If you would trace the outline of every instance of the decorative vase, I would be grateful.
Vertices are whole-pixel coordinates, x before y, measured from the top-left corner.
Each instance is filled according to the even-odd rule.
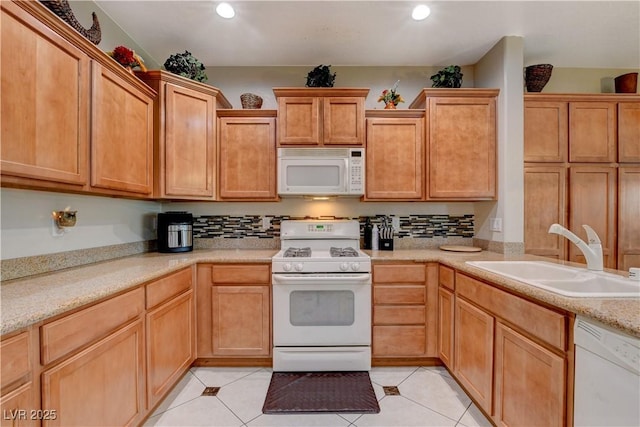
[[[392,102],[387,102],[384,109],[396,109],[396,105]]]
[[[541,92],[543,88],[547,83],[550,79],[553,67],[551,64],[539,64],[535,65],[532,65],[525,68],[525,79],[526,87],[528,92]]]
[[[637,84],[638,72],[624,74],[619,76],[614,79],[615,83],[615,93],[637,93]]]

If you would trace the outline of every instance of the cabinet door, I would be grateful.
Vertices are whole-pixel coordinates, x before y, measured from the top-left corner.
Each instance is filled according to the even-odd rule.
[[[401,326],[395,325],[389,325],[373,326],[372,353],[373,357],[414,357],[425,356],[427,349],[426,329],[424,325],[405,325]]]
[[[495,199],[496,193],[496,97],[460,98],[435,98],[428,98],[427,128],[428,166],[428,199]]]
[[[454,370],[454,315],[455,311],[454,300],[454,294],[445,288],[440,286],[438,297],[438,339],[437,343],[438,355],[441,360],[450,370]]]
[[[640,103],[618,103],[618,162],[640,162]]]
[[[220,155],[219,165],[220,199],[277,200],[276,187],[276,160],[275,119],[254,117],[239,118],[223,117],[219,119],[219,133]]]
[[[524,161],[539,162],[563,162],[567,161],[568,145],[568,102],[553,102],[525,101],[524,108]]]
[[[455,298],[455,320],[454,371],[456,377],[466,390],[488,414],[492,414],[492,396],[494,329],[494,318],[489,314],[460,298]]]
[[[617,198],[616,194],[617,182],[616,169],[612,167],[571,166],[570,170],[569,185],[569,222],[570,230],[587,242],[586,233],[582,226],[584,224],[591,226],[596,232],[601,240],[604,260],[604,267],[616,268],[616,204]],[[569,244],[569,260],[582,263],[586,262],[582,252],[573,244]]]
[[[424,168],[423,139],[423,120],[410,118],[372,118],[367,120],[366,180],[366,199],[385,199],[418,200],[423,197]]]
[[[616,162],[616,152],[617,148],[616,139],[616,102],[569,102],[569,162]]]
[[[91,140],[91,186],[99,189],[120,191],[141,196],[148,196],[152,193],[153,167],[153,99],[125,79],[93,61],[92,66],[92,117]]]
[[[271,355],[270,332],[270,286],[213,286],[211,291],[212,303],[212,332],[213,354],[217,356],[267,356]]]
[[[146,315],[147,353],[147,409],[152,408],[173,386],[190,366],[195,359],[195,350],[194,297],[193,291],[189,290],[151,311]]]
[[[1,116],[0,152],[2,175],[37,179],[57,183],[71,184],[77,189],[87,184],[88,140],[89,60],[87,56],[60,36],[12,2],[4,0],[1,4],[1,78],[0,93]]]
[[[565,389],[565,362],[563,358],[542,347],[508,327],[498,322],[496,330],[495,377],[495,417],[499,426],[564,426],[566,408]]]
[[[159,172],[163,197],[183,196],[211,199],[215,198],[215,100],[213,96],[190,89],[167,83],[165,87],[165,118],[164,141],[160,141],[161,168]]]
[[[548,233],[549,225],[556,223],[566,226],[566,206],[567,168],[563,166],[525,166],[524,171],[524,233],[525,253],[550,257],[561,260],[565,259],[565,252],[567,243],[566,239],[557,235]]]
[[[278,125],[277,129],[279,145],[316,145],[320,144],[321,138],[320,117],[320,105],[321,99],[317,97],[278,97]]]
[[[637,217],[640,212],[640,167],[619,167],[618,192],[618,262],[617,269],[624,271],[628,271],[630,267],[640,267],[640,222]]]
[[[28,382],[8,393],[4,393],[0,398],[0,409],[2,416],[0,423],[0,427],[35,427],[40,425],[39,418],[33,416],[33,410],[36,414],[41,413],[43,419],[45,412],[37,410],[40,409],[36,402],[36,391],[33,386],[33,382]],[[46,414],[48,418],[52,418],[57,417],[57,411],[53,410],[48,410]]]
[[[42,408],[57,409],[57,419],[43,422],[43,426],[77,426],[98,425],[121,426],[137,425],[141,421],[144,410],[144,353],[143,324],[142,320],[137,320],[52,368],[45,371],[42,375]]]
[[[327,145],[337,144],[338,145],[360,145],[364,144],[365,138],[364,97],[325,97],[323,100],[323,143]]]

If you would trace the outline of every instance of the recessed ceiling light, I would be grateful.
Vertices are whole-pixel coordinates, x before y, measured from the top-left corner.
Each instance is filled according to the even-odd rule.
[[[418,21],[426,19],[430,14],[430,9],[428,6],[424,5],[418,5],[413,9],[412,13],[412,17],[413,19]]]
[[[226,2],[222,2],[216,7],[216,11],[218,15],[224,18],[229,19],[234,17],[235,16],[235,12],[232,6]]]

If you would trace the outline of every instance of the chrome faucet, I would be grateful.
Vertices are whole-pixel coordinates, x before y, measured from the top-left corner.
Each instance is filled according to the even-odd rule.
[[[548,232],[560,235],[566,238],[576,245],[581,250],[585,257],[587,264],[587,269],[594,271],[603,271],[603,257],[601,241],[595,231],[589,225],[583,225],[583,228],[586,230],[589,244],[586,243],[576,235],[569,230],[559,224],[555,223],[550,226]]]

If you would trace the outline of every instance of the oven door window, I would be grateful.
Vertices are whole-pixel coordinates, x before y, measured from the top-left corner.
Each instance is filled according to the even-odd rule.
[[[355,309],[354,306],[354,292],[346,290],[334,290],[326,291],[312,290],[308,291],[292,291],[290,294],[290,323],[294,326],[348,326],[353,325]]]

